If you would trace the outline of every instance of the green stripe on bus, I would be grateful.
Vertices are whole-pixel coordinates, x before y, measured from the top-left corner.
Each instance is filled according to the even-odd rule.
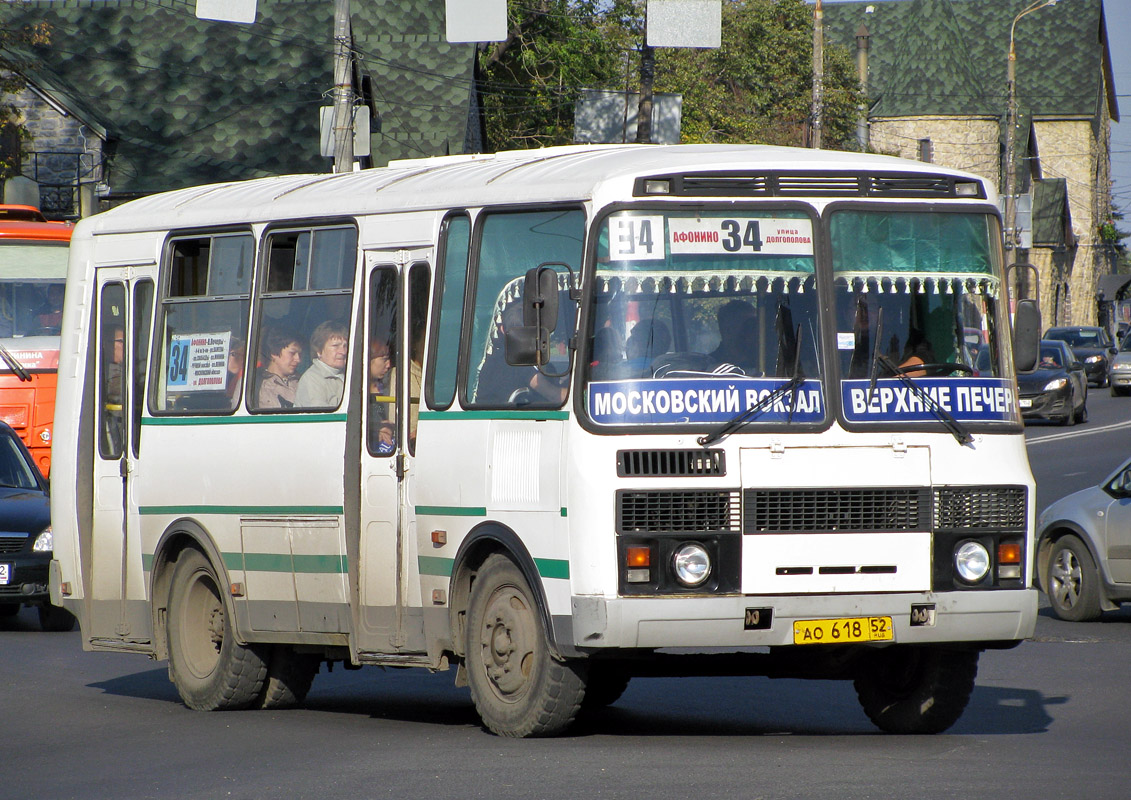
[[[485,507],[436,506],[415,506],[416,514],[420,516],[451,516],[474,517],[485,517],[487,512]]]
[[[427,411],[422,410],[419,414],[420,420],[441,421],[496,420],[568,420],[570,415],[568,411],[551,411],[487,410]]]
[[[202,426],[240,424],[345,422],[347,414],[327,413],[316,414],[259,415],[249,416],[169,417],[143,417],[140,424],[150,426]]]
[[[445,557],[427,556],[418,556],[418,566],[420,574],[444,577],[450,577],[454,566],[454,559]],[[552,579],[568,579],[570,575],[569,564],[568,560],[535,558],[534,561],[539,573],[543,578]]]
[[[348,571],[348,558],[342,554],[322,555],[289,555],[285,554],[224,552],[221,556],[225,568],[230,571],[275,572],[313,574],[342,574]],[[155,554],[144,554],[142,558],[143,571],[152,572]]]
[[[167,506],[139,506],[139,514],[144,516],[206,514],[255,516],[324,515],[338,516],[344,513],[343,506],[238,506],[216,505],[171,505]]]

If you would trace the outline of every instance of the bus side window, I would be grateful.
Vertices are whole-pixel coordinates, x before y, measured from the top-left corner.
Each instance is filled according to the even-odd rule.
[[[426,391],[430,408],[447,409],[453,402],[457,386],[457,372],[469,252],[470,222],[464,214],[446,220],[441,233],[441,265],[437,277],[439,285],[437,289],[438,299],[433,322],[435,328]]]
[[[370,454],[376,456],[389,456],[395,452],[398,436],[397,371],[398,311],[399,306],[397,273],[393,267],[379,267],[371,274],[369,286],[369,312],[367,366],[367,443]]]
[[[133,396],[131,402],[131,421],[132,451],[134,456],[138,457],[143,403],[146,380],[147,359],[149,355],[154,287],[152,280],[145,279],[138,282],[134,288],[132,334],[133,332],[132,353]]]
[[[579,273],[584,235],[585,214],[580,209],[559,208],[529,212],[500,212],[486,215],[483,224],[474,282],[473,317],[471,321],[470,354],[464,391],[467,406],[493,408],[559,408],[564,402],[568,377],[550,378],[529,366],[513,366],[506,363],[503,345],[505,326],[522,318],[513,308],[521,302],[524,276],[527,270],[547,262],[570,265],[575,276]],[[552,354],[548,372],[563,373],[569,365],[568,341],[574,334],[575,304],[561,291],[557,324],[551,335]],[[559,287],[564,288],[565,268],[554,267],[560,272]]]
[[[272,231],[266,239],[266,269],[260,279],[261,292],[250,351],[256,355],[249,362],[247,407],[251,412],[278,413],[335,409],[340,404],[344,391],[344,377],[352,304],[352,287],[358,257],[356,228],[341,225],[323,228],[283,229]]]
[[[125,289],[119,282],[104,285],[100,298],[99,325],[99,386],[101,394],[99,402],[99,453],[103,459],[117,459],[121,457],[125,434],[123,417],[125,396]]]
[[[408,334],[407,352],[408,390],[408,440],[410,453],[415,453],[418,416],[420,411],[427,319],[428,303],[430,291],[430,277],[428,264],[417,263],[410,266],[407,328]]]
[[[161,306],[162,320],[157,388],[153,412],[231,413],[239,404],[246,353],[246,339],[255,239],[249,234],[224,234],[172,240],[168,255],[168,282]]]

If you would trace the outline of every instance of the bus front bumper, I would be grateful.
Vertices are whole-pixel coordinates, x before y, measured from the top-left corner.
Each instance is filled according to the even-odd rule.
[[[571,636],[556,625],[558,642],[569,642],[579,650],[615,648],[744,647],[795,645],[795,622],[819,620],[863,620],[890,617],[892,632],[888,643],[1008,643],[1032,637],[1036,625],[1038,592],[1034,589],[934,593],[928,592],[862,595],[766,596],[619,598],[576,596],[572,598]]]

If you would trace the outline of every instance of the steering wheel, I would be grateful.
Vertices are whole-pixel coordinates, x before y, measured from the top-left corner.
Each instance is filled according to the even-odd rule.
[[[954,372],[961,372],[970,375],[974,374],[974,369],[966,364],[954,362],[937,362],[935,363],[911,364],[895,368],[895,374],[900,375],[916,372],[924,372],[926,376],[935,376],[948,375]]]

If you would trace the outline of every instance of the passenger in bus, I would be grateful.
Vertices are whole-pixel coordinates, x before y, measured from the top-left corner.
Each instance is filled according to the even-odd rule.
[[[631,330],[626,345],[626,370],[631,377],[652,377],[651,366],[654,359],[668,352],[671,347],[672,337],[667,325],[659,321],[640,321]]]
[[[56,335],[60,333],[65,289],[64,284],[48,284],[45,300],[36,311],[38,323],[40,327],[40,333],[48,335]]]
[[[395,451],[395,371],[392,367],[392,358],[388,344],[384,339],[374,338],[370,340],[369,359],[369,406],[368,427],[370,444],[379,455],[386,455]]]
[[[104,452],[110,454],[120,454],[124,441],[124,416],[123,412],[124,390],[124,328],[119,325],[111,326],[109,345],[104,351],[103,392],[103,400],[104,412],[103,421],[105,444]]]
[[[615,328],[608,326],[599,328],[594,332],[590,366],[590,374],[593,380],[604,380],[619,376],[619,368],[624,362],[624,348],[620,335]]]
[[[423,318],[414,318],[414,327],[412,333],[410,360],[408,365],[409,375],[409,441],[411,449],[415,447],[417,428],[421,398],[422,378],[422,364],[425,346],[425,330]]]
[[[296,407],[309,408],[333,408],[338,406],[344,392],[344,377],[348,348],[348,330],[344,324],[334,321],[325,321],[314,329],[310,343],[315,358],[299,380],[295,399]]]
[[[288,332],[276,329],[269,329],[264,337],[262,347],[263,360],[267,363],[259,375],[258,394],[258,407],[265,409],[285,409],[294,408],[296,401],[296,393],[299,380],[297,373],[298,367],[301,362],[303,347],[298,337]]]
[[[722,365],[735,365],[740,367],[749,360],[753,351],[752,338],[756,329],[757,313],[755,309],[748,301],[733,299],[724,304],[718,311],[717,322],[721,339],[717,348],[709,354],[710,358]]]
[[[242,386],[247,350],[246,341],[239,337],[232,337],[230,341],[226,375],[225,390],[233,409],[238,403],[238,399]]]

